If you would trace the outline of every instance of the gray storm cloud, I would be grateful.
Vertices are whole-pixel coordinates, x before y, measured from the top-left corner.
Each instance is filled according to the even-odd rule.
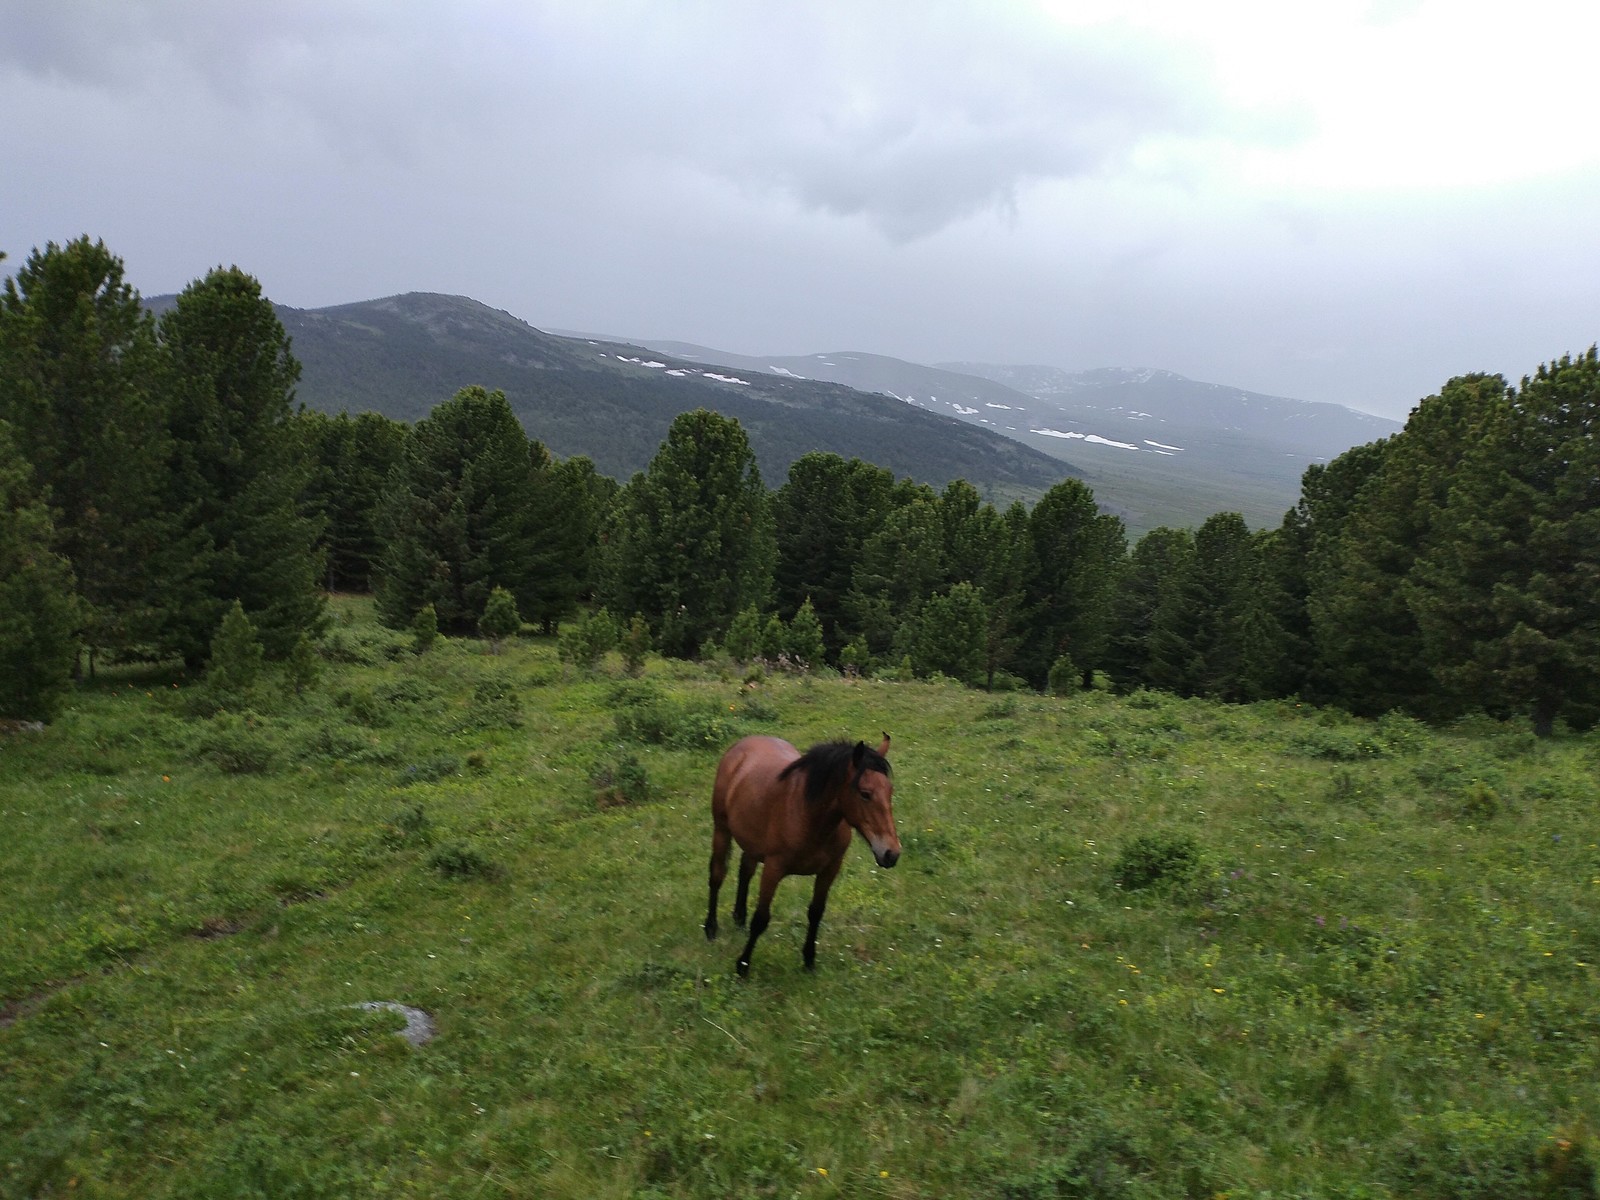
[[[86,22],[74,5],[16,6],[17,33],[0,53],[28,73],[87,89],[183,92],[191,87],[211,102],[262,119],[308,119],[332,147],[406,162],[440,148],[495,150],[511,187],[567,162],[613,154],[665,162],[816,213],[863,220],[895,242],[919,238],[979,212],[1009,212],[1028,185],[1106,171],[1148,142],[1206,135],[1223,122],[1244,125],[1218,101],[1202,66],[1185,48],[1130,30],[1063,31],[1019,8],[998,7],[974,26],[956,22],[950,5],[836,7],[825,21],[806,8],[784,12],[729,5],[631,9],[628,21],[607,5],[221,5],[195,0],[135,0],[96,6],[100,20]]]
[[[677,338],[736,351],[799,353],[850,346],[912,359],[1153,366],[1257,391],[1357,404],[1398,417],[1452,374],[1485,369],[1517,374],[1593,340],[1600,246],[1591,229],[1600,183],[1581,72],[1544,72],[1503,90],[1474,87],[1458,65],[1597,40],[1600,18],[1537,0],[1489,15],[1442,0],[1387,0],[1353,16],[1341,6],[950,0],[451,0],[0,0],[0,245],[13,267],[34,247],[86,233],[106,239],[145,293],[176,290],[217,263],[239,262],[284,303],[314,307],[415,289],[464,293],[547,326]]]

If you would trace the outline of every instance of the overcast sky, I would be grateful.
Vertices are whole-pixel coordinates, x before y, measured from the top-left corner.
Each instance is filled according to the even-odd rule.
[[[174,292],[218,263],[243,266],[281,303],[313,308],[415,290],[466,294],[542,327],[689,341],[756,356],[856,349],[911,359],[1165,368],[1203,380],[1401,417],[1452,375],[1483,369],[1515,377],[1600,338],[1600,108],[1592,66],[1600,9],[1592,0],[1030,2],[667,0],[0,0],[0,273],[13,273],[32,249],[87,233],[108,243],[143,294]]]

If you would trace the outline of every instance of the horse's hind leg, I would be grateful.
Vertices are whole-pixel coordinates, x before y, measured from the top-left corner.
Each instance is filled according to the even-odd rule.
[[[756,942],[769,924],[771,902],[779,881],[783,878],[783,870],[771,860],[767,860],[763,865],[756,909],[750,923],[748,939],[736,965],[737,971],[741,977],[747,975]]]
[[[714,940],[718,933],[717,904],[720,888],[725,878],[730,836],[726,824],[716,820],[714,830],[709,869],[709,897],[704,929],[707,940]]]
[[[744,928],[746,924],[748,891],[750,881],[759,862],[747,852],[742,852],[739,866],[735,904],[732,913],[732,918],[736,927]]]

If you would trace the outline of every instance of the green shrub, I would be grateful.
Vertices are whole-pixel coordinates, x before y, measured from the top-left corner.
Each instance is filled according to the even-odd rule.
[[[505,677],[487,677],[475,684],[473,694],[458,728],[464,730],[515,729],[522,725],[522,709],[514,685]]]
[[[864,635],[858,635],[841,650],[839,658],[840,669],[848,675],[852,674],[866,677],[872,674],[874,662]]]
[[[1390,756],[1390,748],[1375,730],[1311,726],[1297,731],[1289,738],[1288,747],[1293,752],[1329,761],[1346,762],[1369,760]]]
[[[778,708],[763,696],[755,692],[749,692],[745,696],[738,715],[750,720],[762,722],[773,722],[779,719],[780,713]]]
[[[423,807],[419,804],[395,813],[383,825],[381,835],[384,843],[392,848],[407,846],[430,846],[433,840],[432,825]]]
[[[1112,875],[1117,887],[1129,891],[1150,889],[1167,890],[1187,887],[1198,879],[1202,865],[1202,855],[1195,841],[1186,835],[1147,834],[1139,836],[1123,847],[1112,867]]]
[[[1053,662],[1048,671],[1047,684],[1050,694],[1058,696],[1068,695],[1078,690],[1081,683],[1081,671],[1069,656],[1063,654]]]
[[[413,652],[413,638],[380,626],[371,625],[354,629],[336,628],[321,642],[320,653],[328,662],[368,666],[399,660]]]
[[[339,692],[334,701],[347,715],[350,721],[371,728],[384,728],[392,722],[389,707],[380,700],[369,687],[353,687]]]
[[[619,648],[622,654],[625,667],[629,674],[636,676],[642,673],[646,657],[653,645],[649,626],[642,615],[636,613],[631,620],[627,629],[619,638]]]
[[[398,786],[403,787],[432,782],[459,775],[462,768],[461,760],[454,755],[443,754],[415,763],[409,764],[404,768],[398,781]]]
[[[1541,1131],[1520,1120],[1496,1113],[1464,1112],[1453,1108],[1415,1119],[1409,1146],[1399,1155],[1396,1184],[1403,1194],[1459,1200],[1504,1200],[1508,1197],[1581,1196],[1583,1192],[1549,1190],[1541,1186],[1540,1152],[1546,1141]],[[1592,1173],[1587,1196],[1594,1195]]]
[[[279,748],[275,740],[261,725],[255,714],[223,712],[211,719],[206,730],[199,738],[198,749],[201,755],[227,774],[260,774],[270,770],[279,754]]]
[[[309,638],[302,633],[297,639],[289,657],[285,663],[285,679],[295,696],[300,696],[315,686],[322,674],[322,660]]]
[[[584,670],[590,670],[597,666],[607,653],[618,646],[619,632],[615,621],[606,608],[602,607],[575,624],[565,628],[558,635],[557,648],[559,660]]]
[[[461,842],[449,842],[438,847],[429,855],[428,865],[440,874],[450,878],[463,879],[469,878],[496,879],[502,875],[501,868],[475,847]]]
[[[730,710],[713,701],[683,701],[662,699],[628,707],[615,714],[618,733],[624,739],[682,749],[721,748],[736,738],[737,730]]]
[[[235,600],[212,639],[204,686],[225,706],[241,704],[249,701],[261,673],[265,652],[254,627],[239,601]]]
[[[519,632],[523,622],[512,594],[503,587],[495,587],[491,593],[482,616],[478,621],[479,633],[490,642],[491,653],[499,654],[505,640]]]
[[[591,784],[595,789],[597,806],[603,809],[628,805],[643,804],[651,798],[652,791],[647,771],[638,757],[630,753],[624,753],[612,761],[600,764],[591,775]]]
[[[435,606],[431,602],[421,608],[413,619],[409,632],[411,636],[413,652],[418,655],[426,654],[436,643],[439,631]]]

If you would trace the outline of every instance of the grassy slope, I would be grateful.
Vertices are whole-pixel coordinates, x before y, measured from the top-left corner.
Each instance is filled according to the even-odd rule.
[[[777,678],[748,691],[737,674],[654,662],[648,676],[668,725],[716,744],[682,748],[619,743],[614,716],[631,692],[614,677],[565,679],[547,642],[522,642],[497,659],[458,643],[414,659],[347,601],[337,642],[371,663],[331,666],[317,694],[249,724],[184,719],[186,687],[153,676],[105,682],[45,733],[0,738],[0,1195],[961,1196],[1509,1195],[1597,1156],[1581,1121],[1600,1112],[1596,963],[1600,961],[1600,815],[1594,807],[1595,737],[1542,743],[1497,725],[1435,735],[1405,720],[1368,724],[1283,704],[1238,709],[1157,697],[994,697],[948,685]],[[733,977],[737,938],[702,939],[708,784],[720,745],[737,728],[775,732],[799,742],[893,731],[903,865],[881,872],[855,847],[829,907],[814,976],[799,967],[806,881],[786,882],[748,982]],[[1154,851],[1198,848],[1200,869],[1170,885],[1125,892],[1113,880],[1140,834]],[[654,800],[600,810],[590,776],[624,752],[645,764]],[[401,1018],[350,1007],[365,1000],[398,1000],[433,1012],[441,1035],[415,1052],[394,1035]],[[522,723],[503,727],[504,701],[482,679],[510,684]]]

